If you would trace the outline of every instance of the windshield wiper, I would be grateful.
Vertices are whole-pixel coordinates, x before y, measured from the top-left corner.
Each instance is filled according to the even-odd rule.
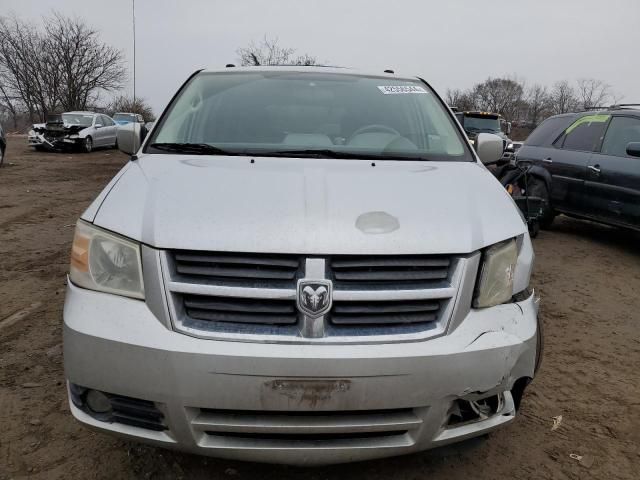
[[[149,147],[170,152],[201,155],[227,155],[231,156],[236,155],[242,155],[243,153],[224,150],[216,146],[204,143],[152,143]]]
[[[330,149],[291,149],[289,150],[282,150],[268,151],[257,153],[253,153],[257,156],[274,157],[293,157],[300,156],[316,158],[354,159],[369,160],[400,160],[423,161],[430,160],[427,158],[417,156],[395,155],[390,155],[371,153],[361,153],[338,151]]]

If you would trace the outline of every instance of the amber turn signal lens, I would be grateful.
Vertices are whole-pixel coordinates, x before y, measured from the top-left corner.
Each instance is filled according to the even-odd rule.
[[[90,239],[77,230],[76,230],[72,246],[71,255],[71,266],[82,272],[88,272],[89,268],[89,247]]]

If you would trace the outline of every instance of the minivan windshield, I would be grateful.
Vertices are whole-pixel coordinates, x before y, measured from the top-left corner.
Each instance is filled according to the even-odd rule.
[[[471,154],[464,146],[461,134],[433,91],[422,81],[341,73],[260,70],[250,71],[245,70],[233,72],[206,72],[195,75],[173,101],[145,146],[145,151],[152,153],[181,153],[215,155],[236,155],[345,158],[373,158],[403,160],[473,161]]]

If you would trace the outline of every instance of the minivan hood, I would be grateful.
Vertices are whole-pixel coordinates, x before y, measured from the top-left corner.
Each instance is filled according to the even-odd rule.
[[[376,161],[374,167],[371,161],[256,157],[253,164],[247,157],[154,155],[141,155],[137,161],[130,162],[117,180],[108,186],[111,190],[100,195],[83,217],[99,226],[158,248],[222,251],[318,254],[389,254],[468,253],[525,232],[526,227],[514,203],[501,185],[481,164],[464,162]]]

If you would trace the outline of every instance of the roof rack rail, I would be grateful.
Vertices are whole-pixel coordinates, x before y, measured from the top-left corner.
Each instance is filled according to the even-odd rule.
[[[350,67],[340,66],[336,65],[322,64],[305,64],[285,63],[280,64],[275,64],[253,65],[245,65],[248,67],[311,67],[324,68],[345,69],[350,69]]]
[[[615,104],[610,106],[609,108],[613,110],[623,109],[628,108],[640,108],[640,103],[625,103],[623,104]]]

